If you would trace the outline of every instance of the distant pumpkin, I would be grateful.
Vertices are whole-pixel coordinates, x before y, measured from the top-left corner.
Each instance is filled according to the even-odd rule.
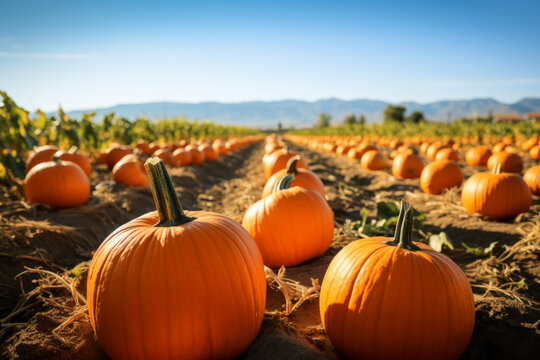
[[[408,178],[406,179],[416,178],[420,177],[420,175],[424,166],[423,160],[419,156],[412,154],[403,153],[399,153],[393,160],[392,168],[392,172],[395,177],[400,178]]]
[[[495,170],[496,165],[500,164],[501,166],[500,172],[522,173],[523,167],[523,162],[520,156],[517,154],[504,151],[500,151],[493,154],[488,160],[487,166],[489,170]]]
[[[361,165],[363,169],[370,170],[382,170],[389,167],[389,162],[387,158],[376,150],[370,150],[363,154],[361,161]]]
[[[493,152],[486,146],[480,145],[482,146],[477,146],[472,148],[467,151],[465,159],[468,165],[475,166],[486,166],[489,159]]]
[[[26,162],[26,169],[25,169],[27,173],[35,166],[40,163],[50,161],[55,153],[60,149],[54,145],[44,145],[46,146],[35,147],[30,153]]]
[[[440,194],[443,190],[454,187],[457,187],[461,185],[463,181],[463,175],[460,168],[455,162],[445,159],[437,160],[427,165],[422,171],[420,178],[420,185],[423,191],[429,194]]]
[[[78,152],[77,147],[73,147],[68,151],[62,150],[56,151],[55,155],[58,159],[66,161],[70,161],[80,166],[83,171],[85,172],[88,177],[90,177],[92,171],[92,167],[90,162],[86,156]]]
[[[525,173],[523,177],[523,179],[530,189],[532,193],[538,196],[540,196],[540,165],[536,165],[528,169]]]
[[[124,156],[120,161],[118,161],[115,165],[112,170],[113,177],[116,182],[127,186],[138,187],[146,187],[148,182],[147,175],[142,161],[134,154]]]

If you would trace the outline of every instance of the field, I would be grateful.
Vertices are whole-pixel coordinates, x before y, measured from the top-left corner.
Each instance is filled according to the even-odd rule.
[[[367,211],[367,224],[379,220],[377,204],[407,199],[423,216],[416,224],[415,240],[427,241],[432,234],[446,233],[455,249],[443,248],[443,252],[461,267],[472,285],[476,315],[474,333],[462,359],[530,359],[540,352],[540,266],[540,199],[536,196],[529,211],[512,220],[496,221],[467,213],[462,206],[458,190],[451,189],[438,196],[428,195],[420,190],[418,179],[405,180],[393,177],[389,171],[368,171],[361,168],[358,161],[333,153],[312,149],[287,140],[288,149],[303,156],[310,168],[323,182],[327,200],[334,214],[335,231],[331,247],[324,255],[278,274],[278,268],[266,273],[268,284],[265,315],[259,336],[240,358],[321,359],[341,358],[324,332],[319,313],[318,290],[330,261],[348,243],[367,236],[357,231]],[[94,337],[86,305],[86,280],[88,264],[99,244],[117,227],[136,217],[155,209],[150,190],[129,188],[115,183],[106,165],[94,163],[90,180],[92,192],[89,202],[77,208],[55,210],[21,200],[22,181],[15,178],[1,190],[0,237],[0,296],[2,357],[16,359],[57,359],[62,358],[89,359],[108,358]],[[264,142],[257,142],[198,166],[169,167],[172,181],[185,209],[214,211],[241,222],[246,210],[260,198],[266,180],[261,163],[264,153]],[[459,165],[466,179],[478,170],[461,160]],[[525,170],[535,162],[524,152]],[[290,306],[298,302],[298,306],[289,315]],[[286,304],[285,297],[292,297],[292,303]],[[382,148],[387,155],[390,149]]]

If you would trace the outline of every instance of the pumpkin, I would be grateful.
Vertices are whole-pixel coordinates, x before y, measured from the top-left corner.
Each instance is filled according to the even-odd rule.
[[[431,144],[428,148],[426,153],[426,157],[430,160],[435,160],[435,157],[437,153],[441,150],[445,148],[449,148],[449,146],[444,145],[439,142],[438,142]]]
[[[500,143],[495,144],[493,148],[493,153],[497,153],[498,152],[503,151],[510,145],[503,142],[498,142]]]
[[[53,160],[41,163],[33,167],[27,174],[24,181],[24,190],[26,198],[30,204],[37,203],[47,204],[55,208],[65,208],[76,207],[86,203],[90,195],[90,184],[87,176],[81,167],[70,161],[63,161],[53,158]]]
[[[528,169],[525,173],[523,177],[523,179],[530,189],[532,193],[538,196],[540,196],[540,165],[536,165]]]
[[[87,294],[90,321],[99,342],[112,359],[202,359],[206,358],[227,359],[237,357],[248,347],[258,334],[264,314],[266,294],[266,282],[262,258],[256,244],[244,228],[228,217],[212,212],[183,210],[163,162],[153,157],[145,163],[157,210],[141,216],[119,227],[99,246],[91,262],[88,273]]]
[[[139,187],[147,187],[148,180],[144,166],[141,160],[134,154],[124,156],[120,161],[118,161],[115,165],[112,170],[113,175],[115,182],[128,186]]]
[[[523,150],[528,151],[534,147],[535,146],[539,144],[539,138],[535,137],[533,137],[529,139],[522,145]]]
[[[205,156],[204,153],[199,150],[198,150],[197,146],[191,144],[189,145],[184,149],[190,153],[191,160],[191,164],[195,165],[199,165],[203,164],[205,160]]]
[[[78,153],[78,147],[73,147],[68,151],[62,150],[56,151],[55,155],[58,159],[66,161],[70,161],[80,166],[87,176],[90,177],[92,169],[90,162],[87,157],[80,153]]]
[[[529,153],[531,157],[532,158],[537,160],[540,159],[540,145],[536,145],[530,148]]]
[[[451,259],[422,243],[412,241],[413,210],[409,203],[402,202],[394,237],[373,237],[352,242],[342,249],[330,263],[323,280],[320,293],[320,313],[322,322],[328,336],[340,354],[349,359],[457,359],[464,351],[473,333],[475,317],[475,307],[471,287],[464,273]]]
[[[440,150],[436,153],[435,160],[450,160],[456,162],[460,160],[459,154],[454,150],[450,148],[444,148]]]
[[[376,147],[372,145],[368,144],[364,144],[355,148],[351,148],[347,154],[350,159],[356,159],[360,160],[364,154],[368,151],[372,150],[376,150]]]
[[[242,223],[255,240],[262,254],[265,265],[271,267],[294,266],[324,254],[332,242],[334,226],[333,214],[325,199],[315,191],[297,186],[289,188],[294,176],[288,175],[280,180],[276,185],[273,192],[251,206],[244,216]]]
[[[227,153],[227,150],[223,142],[219,141],[215,141],[212,146],[217,155],[219,156],[223,155]]]
[[[347,156],[350,149],[354,148],[353,147],[349,145],[341,145],[336,148],[336,154],[340,156]]]
[[[363,169],[370,170],[381,170],[387,168],[389,165],[388,159],[383,155],[376,150],[370,150],[363,154],[361,160],[361,165]]]
[[[141,139],[140,141],[139,139],[136,145],[136,146],[143,154],[147,155],[151,155],[152,153],[150,147],[150,145],[145,141]]]
[[[418,178],[420,175],[424,166],[423,160],[419,156],[412,154],[403,153],[399,153],[394,159],[392,165],[392,172],[395,177],[400,178]]]
[[[173,156],[175,163],[176,166],[186,166],[190,164],[191,160],[191,153],[183,148],[178,148],[173,152]]]
[[[110,148],[107,154],[106,161],[107,166],[111,169],[113,168],[115,164],[125,156],[133,153],[133,151],[130,147],[126,146],[123,146],[117,145],[115,146]]]
[[[276,142],[270,142],[265,145],[265,154],[270,154],[275,151],[282,148],[283,146],[280,144]]]
[[[492,154],[491,150],[486,146],[480,145],[482,146],[477,146],[472,148],[468,150],[466,154],[465,159],[468,165],[475,166],[486,166],[489,158]]]
[[[289,152],[288,148],[284,146],[284,148],[277,150],[270,154],[265,157],[263,161],[263,165],[266,178],[270,178],[273,174],[281,170],[286,168],[288,161],[293,157],[299,154],[290,152]],[[298,161],[296,165],[297,168],[303,168],[307,169],[308,167],[306,163],[302,157]]]
[[[160,158],[164,163],[165,164],[171,166],[176,165],[175,160],[171,152],[171,151],[166,148],[160,148],[154,152],[152,156]]]
[[[265,197],[269,195],[273,192],[276,185],[283,178],[289,175],[294,176],[290,186],[298,186],[310,189],[319,193],[324,199],[325,195],[325,192],[323,184],[317,175],[307,169],[301,168],[297,168],[296,166],[301,157],[297,155],[288,160],[287,168],[277,172],[270,177],[266,183],[263,190],[262,197]]]
[[[205,154],[204,155],[206,161],[213,161],[217,158],[217,154],[213,147],[209,146],[208,144],[204,144],[204,145],[199,146],[198,150]]]
[[[441,160],[437,160],[427,165],[422,171],[420,178],[420,185],[423,191],[429,194],[440,194],[444,190],[452,187],[456,187],[461,185],[463,181],[463,175],[458,165],[454,161],[443,159]]]
[[[462,204],[467,211],[472,214],[477,213],[484,216],[496,219],[506,219],[513,218],[519,214],[528,211],[532,203],[532,197],[531,192],[524,180],[520,176],[509,173],[500,173],[501,167],[499,163],[491,172],[483,172],[477,173],[470,177],[464,184],[461,195]]]
[[[489,170],[493,170],[499,163],[501,166],[501,171],[504,172],[520,173],[523,169],[523,162],[520,156],[518,154],[502,151],[493,154],[488,160],[487,166]]]
[[[26,164],[26,174],[35,166],[40,163],[45,162],[51,161],[53,155],[60,149],[56,146],[52,145],[44,145],[46,146],[35,147],[30,153],[27,159]]]

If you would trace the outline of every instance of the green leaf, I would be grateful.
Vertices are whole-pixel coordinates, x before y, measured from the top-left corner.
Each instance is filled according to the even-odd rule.
[[[397,203],[395,202],[378,202],[377,205],[377,217],[388,218],[400,215],[399,214],[399,208]]]
[[[490,255],[493,250],[495,246],[498,242],[492,242],[489,246],[485,248],[479,247],[471,247],[466,244],[466,243],[462,242],[463,249],[464,247],[466,251],[466,252],[475,256],[485,256]]]
[[[438,234],[434,234],[429,237],[429,246],[431,247],[438,252],[441,252],[444,246],[448,247],[449,249],[454,250],[454,248],[453,244],[446,233],[442,232]]]

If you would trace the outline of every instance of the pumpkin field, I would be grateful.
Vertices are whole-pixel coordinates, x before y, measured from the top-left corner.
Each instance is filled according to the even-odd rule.
[[[470,133],[474,125],[445,129],[443,123],[398,129],[391,126],[328,129],[327,133],[309,130],[264,134],[251,129],[179,121],[131,122],[111,116],[100,123],[71,119],[60,110],[58,118],[40,114],[34,119],[5,95],[0,114],[3,126],[0,201],[0,327],[1,357],[9,359],[206,358],[278,359],[402,358],[427,359],[533,359],[540,353],[540,143],[536,128],[514,131],[506,125],[484,125],[483,132]]]

